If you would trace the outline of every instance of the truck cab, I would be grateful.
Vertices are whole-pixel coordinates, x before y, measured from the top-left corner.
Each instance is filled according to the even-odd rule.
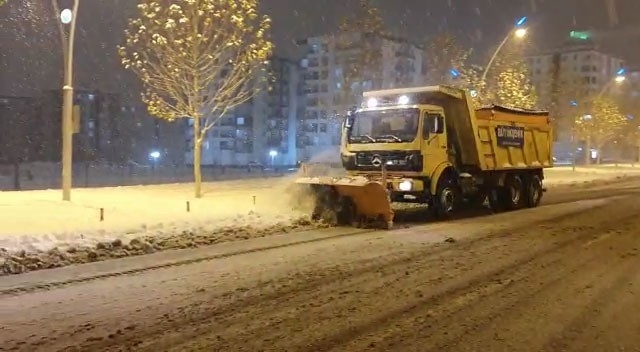
[[[341,158],[344,167],[349,174],[373,176],[375,173],[381,176],[384,169],[391,187],[412,197],[406,197],[407,201],[413,198],[418,201],[425,188],[424,180],[432,176],[437,166],[449,160],[445,121],[446,117],[443,108],[439,106],[422,104],[408,104],[385,106],[380,106],[376,98],[370,98],[367,102],[367,106],[352,112],[345,121],[342,138]],[[409,98],[401,95],[400,100],[404,101]]]

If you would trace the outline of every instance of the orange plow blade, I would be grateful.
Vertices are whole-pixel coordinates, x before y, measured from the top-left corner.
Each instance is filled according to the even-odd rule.
[[[324,211],[329,211],[333,213],[339,225],[356,224],[363,225],[367,223],[376,222],[384,228],[391,228],[394,215],[391,205],[389,195],[384,185],[380,182],[363,177],[334,177],[324,176],[322,177],[303,177],[296,180],[295,184],[308,185],[314,194],[315,200],[314,216]]]

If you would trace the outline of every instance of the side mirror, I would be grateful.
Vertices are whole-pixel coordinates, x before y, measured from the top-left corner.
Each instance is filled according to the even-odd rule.
[[[440,115],[431,115],[430,118],[431,125],[431,129],[430,132],[435,134],[439,134],[443,133],[444,129],[444,120],[442,116]]]
[[[346,129],[351,129],[353,125],[355,112],[355,109],[351,109],[347,111],[347,112],[344,125]]]
[[[353,117],[351,116],[347,116],[345,120],[345,128],[350,129],[352,128],[353,124]]]

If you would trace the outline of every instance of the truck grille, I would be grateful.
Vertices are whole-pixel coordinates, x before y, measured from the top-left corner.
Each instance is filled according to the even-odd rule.
[[[381,167],[380,162],[385,163],[386,167],[388,171],[421,171],[422,167],[422,157],[418,151],[369,151],[365,152],[357,152],[355,156],[355,169],[358,170],[367,171],[380,170]]]

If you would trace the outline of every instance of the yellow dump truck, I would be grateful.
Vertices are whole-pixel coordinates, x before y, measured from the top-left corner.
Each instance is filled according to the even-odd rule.
[[[394,223],[391,202],[426,203],[438,218],[447,218],[463,207],[481,206],[487,199],[494,210],[499,211],[539,206],[543,191],[543,169],[552,167],[552,131],[548,112],[504,107],[495,105],[474,109],[468,91],[446,86],[425,87],[364,92],[362,107],[349,113],[343,123],[341,150],[342,164],[348,175],[343,177],[300,177],[296,183],[310,186],[315,196],[314,219],[326,214],[332,214],[335,222],[342,225],[378,221],[388,228]]]

